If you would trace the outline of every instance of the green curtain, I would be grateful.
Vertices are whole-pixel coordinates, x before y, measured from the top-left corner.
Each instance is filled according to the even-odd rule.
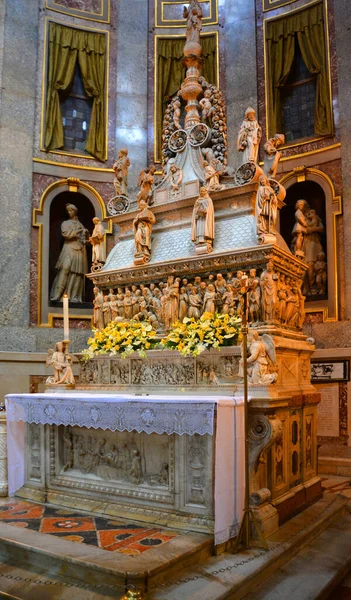
[[[46,150],[64,148],[64,134],[60,104],[59,91],[67,91],[73,80],[77,56],[81,72],[85,91],[88,96],[93,98],[92,114],[85,149],[92,155],[102,161],[106,161],[105,99],[106,38],[104,34],[95,33],[64,26],[54,23],[50,23],[49,34],[49,65],[46,114],[45,145]]]
[[[332,116],[330,102],[325,42],[323,4],[320,3],[279,19],[268,21],[266,39],[267,45],[269,72],[269,136],[281,131],[281,90],[287,80],[292,67],[295,53],[295,39],[297,38],[303,59],[309,71],[317,76],[317,82],[314,126],[316,135],[327,135],[332,133]]]
[[[157,149],[156,156],[159,161],[161,157],[161,148],[162,124],[165,110],[172,96],[176,93],[184,79],[186,70],[181,61],[183,53],[185,38],[159,38],[157,42],[157,86],[155,102],[156,118],[156,127]],[[202,54],[204,61],[202,70],[202,74],[209,83],[216,83],[216,60],[217,54],[215,36],[201,36]]]

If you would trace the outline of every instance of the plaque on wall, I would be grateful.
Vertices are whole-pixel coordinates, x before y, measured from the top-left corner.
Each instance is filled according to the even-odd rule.
[[[85,0],[79,3],[80,8],[72,6],[71,0],[46,0],[46,8],[75,17],[107,23],[110,23],[110,0]]]
[[[350,364],[349,360],[316,360],[311,362],[311,383],[324,383],[343,382],[350,381]]]
[[[155,0],[155,26],[163,28],[183,28],[186,24],[186,19],[183,15],[184,5],[187,9],[189,5],[189,1],[179,0]],[[199,0],[202,10],[203,15],[202,22],[203,25],[212,25],[218,23],[218,0]]]
[[[262,0],[263,4],[263,10],[265,11],[272,10],[295,2],[298,0]]]
[[[339,385],[336,383],[329,385],[317,385],[316,388],[321,395],[321,400],[317,409],[317,435],[321,437],[339,437],[340,433],[339,400]]]

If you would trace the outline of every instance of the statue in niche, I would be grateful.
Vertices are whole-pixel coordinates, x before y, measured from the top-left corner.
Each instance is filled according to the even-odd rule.
[[[105,230],[103,225],[101,221],[98,217],[94,217],[93,220],[94,228],[92,234],[89,238],[89,240],[92,246],[92,268],[100,266],[106,261],[105,242]]]
[[[151,239],[152,227],[156,220],[155,216],[148,206],[147,202],[142,199],[139,203],[140,212],[136,216],[133,222],[134,236],[136,251],[134,255],[134,260],[135,264],[140,264],[149,262],[151,255]]]
[[[45,382],[49,385],[64,385],[68,387],[74,387],[75,381],[72,369],[72,357],[68,354],[67,345],[63,342],[58,342],[55,347],[55,351],[49,349],[46,361],[46,368],[50,365],[53,367],[54,375],[48,378]]]
[[[72,434],[68,429],[66,426],[64,429],[63,437],[64,447],[65,447],[66,461],[63,467],[63,470],[66,471],[73,468],[73,439]]]
[[[224,188],[226,186],[219,184],[219,178],[223,171],[219,168],[220,162],[216,158],[210,164],[206,161],[203,162],[203,166],[205,171],[206,186],[208,191],[218,191]]]
[[[212,93],[210,89],[205,89],[204,92],[204,96],[199,102],[200,108],[201,106],[202,112],[201,117],[203,122],[205,122],[211,116],[214,111],[214,107],[212,105]]]
[[[304,244],[305,236],[307,232],[307,222],[305,214],[308,208],[308,204],[305,200],[301,199],[296,202],[295,209],[295,222],[294,227],[292,233],[292,238],[291,249],[293,254],[299,258],[304,259],[305,256],[304,251]]]
[[[321,236],[324,232],[324,226],[321,219],[314,209],[310,209],[305,213],[305,218],[307,227],[307,231],[304,236],[304,248],[305,260],[308,265],[308,270],[305,277],[304,284],[304,293],[307,295],[312,295],[321,294],[316,284],[316,279],[315,266],[318,254],[323,253],[323,247],[321,243]]]
[[[275,309],[277,298],[277,284],[278,276],[274,273],[273,266],[273,262],[268,262],[266,268],[262,273],[260,279],[261,297],[263,317],[263,321],[269,322],[274,319],[275,313]]]
[[[168,276],[167,286],[163,290],[163,311],[164,321],[166,329],[170,329],[171,325],[178,320],[179,308],[179,282],[175,280],[173,276]]]
[[[327,283],[327,265],[324,251],[317,254],[317,259],[314,265],[314,270],[316,289],[318,290],[318,294],[322,295],[326,295]]]
[[[118,154],[118,158],[113,165],[114,177],[114,182],[113,182],[115,190],[117,196],[121,195],[128,196],[128,169],[130,165],[130,161],[128,157],[128,149],[121,149]]]
[[[137,186],[140,187],[140,191],[137,197],[138,202],[140,208],[143,200],[147,205],[152,205],[152,187],[154,184],[154,174],[156,170],[155,166],[145,168],[140,174]]]
[[[178,195],[180,191],[182,182],[183,180],[183,171],[177,165],[173,164],[172,164],[170,168],[170,181],[171,191],[174,196]]]
[[[199,4],[198,0],[190,0],[188,8],[184,5],[183,14],[183,18],[187,19],[186,38],[186,42],[195,42],[200,44],[200,34],[202,27],[202,9]]]
[[[103,329],[104,325],[103,314],[103,304],[104,300],[102,292],[96,287],[92,290],[94,291],[93,310],[93,317],[94,327],[98,329]]]
[[[256,112],[252,107],[248,107],[245,113],[245,118],[241,125],[238,137],[237,145],[238,151],[242,153],[242,164],[251,161],[257,164],[259,146],[262,136],[262,130],[256,118]]]
[[[135,449],[132,452],[131,465],[129,473],[130,479],[135,484],[139,485],[142,477],[141,458],[139,450]]]
[[[271,371],[276,369],[276,355],[274,342],[272,337],[266,334],[259,336],[259,332],[254,330],[249,332],[248,337],[248,349],[249,355],[247,359],[248,369],[248,381],[252,384],[261,384],[261,385],[274,383],[277,379],[277,373]],[[243,358],[241,358],[239,364],[239,377],[244,378],[243,365]]]
[[[53,301],[60,301],[65,292],[72,302],[77,302],[81,303],[83,301],[84,279],[85,275],[88,271],[87,265],[86,242],[88,232],[78,219],[78,210],[76,206],[72,204],[66,204],[66,208],[69,218],[61,224],[61,233],[64,239],[64,243],[55,268],[58,272],[51,288],[50,299]]]
[[[285,136],[282,134],[275,134],[275,136],[269,139],[264,145],[264,173],[268,179],[275,178],[277,173],[278,165],[281,157],[281,153],[277,149],[285,143]]]
[[[274,231],[277,218],[278,204],[277,199],[272,187],[270,185],[268,178],[264,175],[262,175],[259,180],[259,186],[256,199],[256,209],[257,231],[262,240],[264,241],[267,234],[274,234]]]
[[[192,217],[192,229],[191,240],[198,246],[205,246],[207,252],[211,253],[214,239],[214,210],[212,200],[208,194],[206,187],[200,187],[200,195],[195,202]]]
[[[209,284],[206,291],[205,292],[203,300],[203,310],[204,314],[206,312],[210,313],[215,314],[216,310],[216,297],[217,295],[215,287],[213,284]]]

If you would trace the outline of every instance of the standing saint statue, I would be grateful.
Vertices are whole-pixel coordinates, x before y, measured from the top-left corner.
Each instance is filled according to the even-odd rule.
[[[265,234],[274,233],[277,216],[278,204],[276,196],[273,189],[270,185],[268,178],[264,175],[261,175],[259,182],[259,186],[256,198],[256,210],[257,232],[264,239]]]
[[[245,118],[242,123],[240,129],[237,142],[237,150],[242,153],[242,164],[251,161],[257,164],[259,146],[262,135],[262,130],[256,118],[256,112],[252,107],[248,107],[245,113]]]
[[[101,221],[97,216],[93,218],[94,229],[91,236],[90,235],[89,240],[92,246],[92,262],[93,266],[101,265],[105,262],[106,258],[105,245],[105,230],[103,225]]]
[[[61,232],[64,239],[64,243],[56,265],[57,274],[54,281],[51,289],[50,298],[53,301],[60,301],[65,292],[72,302],[83,302],[84,276],[88,272],[87,263],[87,257],[85,244],[88,232],[78,219],[78,210],[76,206],[72,204],[66,204],[66,208],[69,218],[61,224]]]
[[[154,174],[156,169],[155,165],[150,167],[146,168],[140,173],[138,183],[138,187],[140,187],[140,191],[137,197],[138,204],[140,205],[141,201],[145,201],[148,205],[152,205],[152,187],[154,184]]]
[[[188,8],[184,5],[183,13],[183,17],[187,19],[186,40],[188,42],[195,42],[200,43],[200,34],[202,27],[202,9],[198,1],[199,0],[190,0]]]
[[[192,217],[192,223],[191,238],[197,247],[205,247],[205,251],[210,252],[211,253],[214,239],[214,210],[212,200],[208,194],[206,187],[200,187],[200,195],[195,202]]]
[[[114,175],[114,185],[115,191],[117,196],[122,195],[127,196],[128,192],[128,169],[130,165],[130,161],[128,157],[128,149],[120,149],[117,159],[113,165]]]
[[[136,216],[133,222],[134,237],[136,250],[134,257],[134,262],[137,264],[141,264],[149,261],[151,254],[151,240],[152,226],[157,221],[153,213],[149,208],[145,200],[141,200],[139,203],[140,212]]]
[[[275,134],[273,138],[268,139],[268,140],[264,145],[264,174],[269,178],[275,178],[277,172],[279,161],[281,157],[281,152],[277,149],[285,143],[285,136],[282,134]]]

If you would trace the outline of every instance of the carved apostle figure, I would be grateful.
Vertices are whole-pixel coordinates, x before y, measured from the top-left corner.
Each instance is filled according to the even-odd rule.
[[[151,252],[151,242],[152,226],[157,221],[153,213],[149,208],[145,200],[141,200],[139,204],[140,211],[136,216],[133,222],[134,237],[136,252],[134,256],[135,260],[141,257],[142,262],[147,262],[150,260]]]
[[[94,287],[93,313],[93,317],[94,327],[100,330],[104,328],[103,313],[103,306],[104,300],[102,292],[96,287]]]
[[[260,337],[258,332],[254,330],[249,332],[248,339],[248,347],[249,355],[247,359],[248,369],[248,382],[254,384],[267,384],[275,382],[277,378],[277,374],[269,371],[276,368],[276,356],[274,342],[270,335],[264,334]],[[244,377],[243,368],[243,359],[241,359],[239,365],[239,376]]]
[[[178,280],[175,280],[173,276],[169,276],[168,278],[166,287],[163,290],[163,296],[162,300],[163,310],[163,319],[165,324],[166,330],[170,328],[172,324],[178,320],[179,310],[179,284]]]
[[[248,107],[245,113],[245,118],[241,125],[238,137],[237,146],[238,151],[242,153],[242,164],[251,161],[257,164],[259,146],[262,135],[262,130],[256,119],[256,112],[252,107]]]
[[[277,218],[278,203],[274,191],[265,175],[261,175],[259,182],[259,186],[256,198],[256,209],[257,231],[263,238],[265,234],[274,233],[274,230]]]
[[[211,253],[214,239],[214,210],[212,200],[208,194],[206,187],[200,187],[200,195],[195,202],[192,217],[192,227],[191,240],[197,245],[207,245],[207,251]]]
[[[187,19],[186,40],[188,42],[195,42],[200,43],[200,34],[202,27],[202,9],[198,1],[199,0],[190,0],[188,8],[184,5],[183,17]]]
[[[138,204],[140,205],[141,201],[145,201],[148,205],[152,205],[152,187],[154,184],[154,175],[156,168],[155,166],[145,168],[140,174],[137,186],[140,187],[140,191],[137,197]]]
[[[261,297],[263,317],[263,321],[270,322],[274,317],[277,298],[277,284],[278,276],[274,272],[273,267],[273,263],[269,262],[268,261],[266,269],[262,273],[260,279]]]
[[[309,208],[308,204],[305,200],[301,199],[296,202],[295,209],[295,224],[292,233],[292,238],[291,249],[294,254],[298,257],[303,259],[305,255],[304,252],[304,243],[305,237],[307,233],[307,222],[305,214]]]
[[[101,221],[98,217],[94,217],[93,220],[94,228],[92,234],[89,238],[89,240],[92,246],[92,261],[93,265],[98,265],[104,263],[106,259],[105,244],[105,230],[103,225]]]
[[[127,196],[128,192],[128,169],[130,165],[130,161],[128,157],[128,148],[119,150],[118,158],[113,165],[114,175],[114,186],[116,195],[123,195]]]
[[[54,281],[51,289],[50,298],[53,301],[60,301],[65,292],[71,301],[80,303],[83,301],[84,277],[88,270],[87,266],[86,243],[87,230],[78,219],[78,210],[76,206],[72,204],[66,204],[66,208],[69,218],[61,224],[61,233],[64,239],[64,243],[56,265],[57,274]]]
[[[269,178],[275,178],[277,172],[279,161],[281,157],[281,153],[277,149],[285,143],[285,136],[282,134],[275,134],[275,136],[269,139],[264,145],[264,174]]]

